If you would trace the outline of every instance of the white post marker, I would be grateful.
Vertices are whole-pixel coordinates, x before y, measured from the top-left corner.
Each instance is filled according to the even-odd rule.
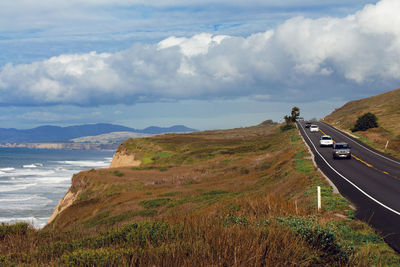
[[[387,149],[389,142],[389,140],[387,140],[387,142],[385,146],[385,151]]]
[[[317,186],[317,195],[318,209],[319,211],[321,208],[321,190],[320,186]]]

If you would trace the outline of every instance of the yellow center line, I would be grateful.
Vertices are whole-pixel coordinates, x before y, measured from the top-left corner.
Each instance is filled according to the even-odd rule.
[[[357,160],[361,162],[367,166],[376,170],[377,171],[378,171],[393,178],[398,179],[399,179],[398,177],[393,175],[386,171],[381,170],[368,163],[363,160],[359,158],[353,154],[352,157]]]
[[[320,129],[318,130],[325,135],[328,135]]]
[[[357,157],[353,154],[352,156],[354,156],[352,157],[366,165],[367,166],[373,168],[373,165],[370,164]]]
[[[380,170],[381,169],[378,169],[371,164],[370,164],[359,158],[353,154],[352,153],[352,157],[357,160],[369,167],[374,169],[382,173],[390,176],[397,179],[399,178],[395,176],[390,174],[389,172]],[[320,129],[319,130],[322,134],[327,135],[325,132]],[[332,137],[333,143],[336,143],[335,140],[334,141]]]

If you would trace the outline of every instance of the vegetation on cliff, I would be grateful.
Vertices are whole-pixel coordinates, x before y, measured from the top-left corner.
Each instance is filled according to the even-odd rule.
[[[186,134],[170,134],[141,139],[129,139],[120,146],[118,151],[125,154],[133,153],[142,162],[141,166],[84,171],[74,176],[70,192],[76,196],[75,202],[60,213],[50,225],[39,231],[26,224],[0,225],[0,262],[4,264],[36,265],[118,266],[123,265],[146,266],[243,266],[313,266],[317,265],[338,266],[375,266],[400,264],[399,256],[384,243],[382,238],[367,225],[354,219],[354,213],[345,199],[334,192],[313,164],[309,153],[296,129],[281,132],[276,124],[262,124],[254,127],[220,131],[209,131]],[[322,210],[316,210],[316,188],[319,184],[322,188]]]

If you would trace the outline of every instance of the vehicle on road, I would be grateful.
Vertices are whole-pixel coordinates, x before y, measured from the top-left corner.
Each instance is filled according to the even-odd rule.
[[[334,143],[332,137],[328,135],[323,135],[322,137],[321,135],[320,142],[320,147],[327,146],[333,146]]]
[[[318,132],[319,131],[319,127],[316,125],[310,125],[310,132]]]
[[[305,122],[305,128],[310,128],[311,124],[311,122]]]
[[[350,159],[351,157],[351,148],[347,143],[341,142],[339,143],[335,143],[333,146],[333,152],[332,150],[333,155],[333,159],[341,158],[345,158]]]

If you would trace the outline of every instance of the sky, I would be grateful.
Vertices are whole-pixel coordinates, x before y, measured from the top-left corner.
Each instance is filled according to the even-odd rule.
[[[25,129],[48,124],[62,126],[103,122],[119,124],[140,129],[153,125],[166,127],[179,124],[198,129],[222,129],[254,125],[268,119],[279,121],[296,105],[304,118],[322,118],[348,101],[367,97],[398,88],[400,81],[400,0],[365,1],[353,0],[212,0],[36,0],[1,0],[0,5],[0,127]]]

